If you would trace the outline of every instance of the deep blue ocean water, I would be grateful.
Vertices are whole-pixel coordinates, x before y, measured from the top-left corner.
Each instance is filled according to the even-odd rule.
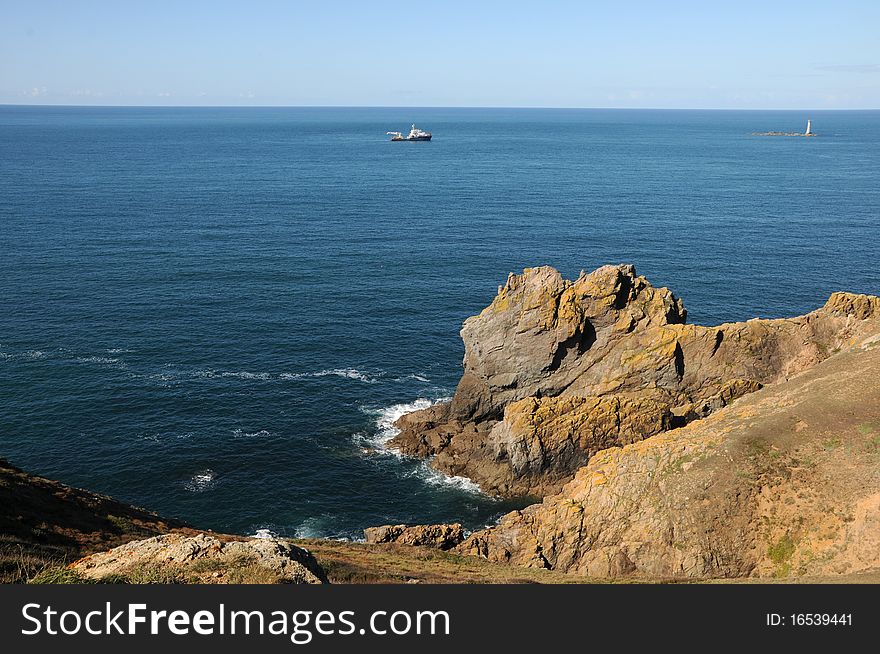
[[[683,297],[692,322],[707,323],[799,314],[820,306],[833,290],[880,293],[880,112],[811,112],[816,139],[755,137],[752,131],[802,130],[808,114],[795,112],[422,109],[45,108],[0,106],[0,454],[25,469],[218,530],[252,533],[265,528],[283,535],[357,537],[364,526],[396,522],[464,521],[470,528],[485,524],[513,505],[486,498],[465,482],[432,474],[424,464],[375,449],[395,415],[451,394],[461,372],[460,324],[487,304],[510,271],[547,263],[571,277],[606,263],[629,262],[652,281]],[[385,131],[407,129],[412,121],[436,135],[431,143],[389,143]]]

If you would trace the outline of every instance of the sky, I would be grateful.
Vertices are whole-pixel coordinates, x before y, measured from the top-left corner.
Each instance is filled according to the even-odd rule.
[[[799,1],[775,0],[684,1],[446,0],[401,2],[389,0],[178,0],[0,0],[0,104],[119,105],[252,105],[433,106],[803,109],[880,109],[880,0]]]

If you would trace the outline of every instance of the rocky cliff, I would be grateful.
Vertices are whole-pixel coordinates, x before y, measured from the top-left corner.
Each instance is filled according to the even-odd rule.
[[[687,325],[684,303],[666,288],[655,288],[630,265],[605,266],[570,282],[549,266],[525,270],[521,276],[511,274],[489,307],[465,322],[461,333],[465,346],[464,371],[452,401],[404,416],[397,422],[400,432],[390,443],[409,455],[432,457],[434,467],[449,474],[467,476],[491,494],[541,497],[559,491],[594,454],[608,447],[626,445],[704,417],[744,395],[802,372],[868,335],[880,332],[880,298],[835,292],[823,307],[802,317],[725,324],[715,327]]]
[[[459,550],[495,561],[605,578],[632,575],[654,578],[784,577],[845,575],[880,569],[880,339],[876,336],[787,381],[764,388],[706,418],[639,442],[601,451],[558,493],[524,510],[508,514],[495,527],[473,534]]]
[[[544,500],[504,516],[498,525],[466,536],[460,525],[390,525],[366,530],[367,543],[263,540],[205,532],[99,495],[27,474],[0,459],[0,580],[52,583],[92,581],[245,583],[557,582],[637,576],[654,580],[720,578],[804,578],[826,581],[879,581],[880,572],[880,297],[835,292],[823,307],[802,317],[705,327],[686,325],[684,304],[667,289],[653,287],[629,266],[614,266],[567,282],[552,268],[536,268],[511,277],[488,308],[464,323],[465,371],[452,402],[402,417],[394,444],[410,454],[432,457],[438,469],[472,477],[492,493],[541,496]]]
[[[570,583],[578,578],[565,573],[505,565],[449,551],[465,538],[461,525],[437,525],[422,527],[393,526],[370,531],[372,543],[314,540],[257,539],[241,535],[219,534],[201,530],[97,494],[31,475],[0,459],[0,582],[54,584],[83,583],[209,583],[214,584],[259,583]]]

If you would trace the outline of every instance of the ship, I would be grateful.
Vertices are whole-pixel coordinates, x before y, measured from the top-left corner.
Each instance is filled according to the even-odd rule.
[[[432,133],[418,129],[413,123],[411,129],[408,135],[404,137],[401,132],[387,132],[387,134],[391,136],[391,141],[430,141],[432,138]]]

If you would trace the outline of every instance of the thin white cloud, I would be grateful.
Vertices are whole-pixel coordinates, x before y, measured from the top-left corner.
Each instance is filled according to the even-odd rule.
[[[22,95],[30,97],[39,97],[47,95],[48,92],[46,87],[44,86],[42,87],[33,87],[23,92]]]
[[[68,96],[81,97],[99,97],[103,96],[103,92],[98,91],[94,91],[88,87],[84,89],[75,89],[68,92]]]
[[[880,73],[880,64],[837,64],[835,65],[824,65],[814,66],[815,69],[823,71],[832,72],[857,73],[867,74],[874,73]]]

